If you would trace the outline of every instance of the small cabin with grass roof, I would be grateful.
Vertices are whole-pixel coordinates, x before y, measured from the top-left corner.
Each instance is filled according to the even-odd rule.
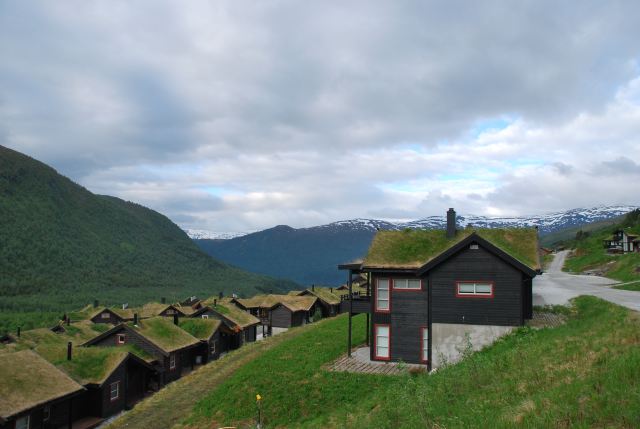
[[[371,293],[350,298],[351,315],[365,312],[372,320],[366,331],[371,338],[370,359],[380,361],[398,361],[431,365],[434,359],[446,359],[454,354],[456,348],[464,347],[463,340],[467,335],[475,348],[489,343],[532,317],[532,280],[540,270],[537,230],[533,228],[471,229],[456,230],[454,210],[450,209],[447,215],[447,230],[413,230],[377,232],[363,261],[356,264],[345,264],[339,268],[349,270],[349,277],[368,272],[371,276]]]
[[[270,294],[268,295],[260,295],[247,299],[236,298],[231,301],[242,309],[259,318],[263,326],[286,328],[303,325],[312,321],[318,299],[315,295],[302,296],[298,295],[290,295]]]
[[[182,377],[183,371],[192,369],[195,364],[195,348],[200,345],[200,341],[177,326],[177,316],[173,321],[164,317],[155,317],[137,321],[134,314],[134,321],[125,324],[121,324],[86,342],[84,346],[121,347],[130,346],[135,349],[141,350],[146,354],[152,356],[152,362],[159,378],[153,381],[158,384],[162,385]]]
[[[239,307],[230,298],[219,298],[215,297],[203,301],[203,306],[192,314],[191,317],[196,318],[210,318],[220,320],[222,324],[220,339],[223,350],[234,350],[240,347],[245,343],[255,342],[257,338],[257,328],[261,321],[249,312]]]
[[[73,423],[73,399],[85,391],[83,387],[58,368],[31,350],[22,351],[0,354],[0,429],[61,428],[71,428]]]
[[[315,296],[318,300],[317,305],[320,310],[323,317],[332,317],[340,313],[341,296],[343,293],[331,287],[323,287],[313,286],[310,288],[296,293],[299,296]]]
[[[123,309],[119,308],[97,307],[92,312],[89,317],[89,320],[94,323],[105,323],[115,325],[128,321],[133,320],[133,311],[128,308]]]
[[[218,359],[222,351],[220,341],[220,331],[222,323],[221,320],[210,318],[186,318],[179,321],[180,328],[184,330],[194,337],[201,341],[201,345],[196,352],[196,364],[203,364]]]

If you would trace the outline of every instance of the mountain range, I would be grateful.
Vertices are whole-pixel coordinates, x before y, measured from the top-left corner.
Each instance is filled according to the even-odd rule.
[[[222,239],[220,234],[207,234],[205,230],[191,235],[200,248],[214,257],[247,270],[296,281],[303,284],[341,284],[347,275],[336,270],[338,264],[363,256],[366,252],[376,230],[429,229],[445,228],[446,218],[445,214],[412,221],[395,222],[375,219],[351,219],[313,227],[296,229],[285,225],[247,234],[237,233],[223,233],[227,239]],[[457,215],[458,227],[472,226],[487,228],[516,227],[530,227],[537,226],[541,237],[584,225],[621,216],[638,207],[617,205],[588,208],[579,208],[549,214],[514,217],[495,217],[468,215]]]
[[[180,228],[163,215],[140,205],[109,196],[96,195],[58,173],[52,167],[0,145],[0,311],[59,311],[81,307],[98,299],[104,304],[140,303],[165,297],[171,300],[193,295],[212,295],[220,292],[250,295],[261,292],[283,291],[296,287],[295,283],[244,271],[213,258],[201,251]]]

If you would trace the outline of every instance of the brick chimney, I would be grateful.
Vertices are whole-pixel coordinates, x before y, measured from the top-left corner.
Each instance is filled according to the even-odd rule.
[[[446,235],[447,238],[450,239],[454,238],[456,234],[456,213],[454,209],[453,208],[449,208],[447,212],[447,216]]]

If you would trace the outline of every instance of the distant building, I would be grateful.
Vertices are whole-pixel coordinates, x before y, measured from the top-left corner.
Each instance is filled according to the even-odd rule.
[[[615,231],[611,237],[603,241],[604,248],[610,253],[623,253],[640,252],[640,239],[637,234],[632,235],[621,229]]]

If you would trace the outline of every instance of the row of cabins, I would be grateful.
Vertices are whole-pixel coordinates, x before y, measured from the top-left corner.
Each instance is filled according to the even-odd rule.
[[[193,305],[168,304],[151,304],[135,309],[118,309],[99,307],[84,310],[87,320],[73,322],[66,315],[64,321],[50,329],[42,328],[4,336],[5,344],[0,351],[0,429],[47,428],[88,428],[96,426],[106,418],[130,408],[140,399],[189,372],[196,366],[217,359],[222,354],[255,340],[259,320],[236,306],[228,299],[212,298]]]
[[[130,408],[142,398],[189,372],[196,366],[219,358],[222,354],[257,340],[259,326],[285,328],[303,325],[319,317],[329,317],[339,313],[343,289],[313,287],[304,291],[295,291],[287,295],[265,295],[246,300],[235,298],[212,298],[201,301],[193,297],[178,304],[150,303],[138,308],[115,308],[95,306],[82,310],[83,320],[73,321],[66,314],[61,323],[49,329],[37,329],[2,337],[3,342],[8,345],[0,350],[0,429],[49,428],[91,428],[113,415]]]

